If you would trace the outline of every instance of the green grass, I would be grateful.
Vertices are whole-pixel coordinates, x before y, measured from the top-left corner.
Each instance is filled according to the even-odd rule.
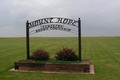
[[[50,60],[38,60],[38,61],[30,59],[26,60],[28,59],[22,59],[24,60],[20,60],[18,61],[29,62],[42,63],[83,63],[83,61],[78,61],[80,60],[74,61],[68,61],[56,60],[48,59]]]
[[[33,72],[19,72],[9,71],[10,69],[14,67],[14,62],[19,60],[22,59],[26,58],[27,54],[26,53],[26,39],[24,38],[0,38],[0,80],[120,80],[120,41],[120,37],[82,37],[82,59],[90,59],[90,64],[94,64],[95,70],[95,75],[89,74],[81,74],[63,73],[51,73]],[[30,38],[30,54],[37,49],[41,49],[39,48],[45,49],[45,50],[50,52],[50,56],[53,57],[55,56],[55,53],[64,47],[73,48],[74,51],[75,49],[77,56],[78,54],[78,38],[74,37],[66,38],[68,37],[60,38],[54,38],[44,37],[46,38],[40,37],[41,38],[34,37],[36,38]]]

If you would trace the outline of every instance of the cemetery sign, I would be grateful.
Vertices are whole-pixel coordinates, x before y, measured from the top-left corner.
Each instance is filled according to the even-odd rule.
[[[27,19],[26,26],[26,37],[27,51],[27,59],[31,58],[30,57],[29,52],[29,36],[31,32],[34,33],[36,33],[48,30],[60,30],[69,32],[72,30],[69,28],[65,28],[64,25],[60,25],[63,24],[69,25],[73,26],[78,27],[78,44],[79,42],[78,47],[79,51],[78,49],[79,55],[79,59],[81,62],[81,21],[79,17],[78,21],[66,18],[56,17],[51,17],[49,18],[45,18],[34,21],[29,23],[29,22]],[[34,30],[30,32],[29,33],[29,29],[30,29],[36,26],[39,26],[40,24],[40,29]]]

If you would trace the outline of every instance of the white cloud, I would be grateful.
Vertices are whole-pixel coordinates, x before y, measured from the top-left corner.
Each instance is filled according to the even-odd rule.
[[[38,4],[42,4],[44,6],[56,6],[58,4],[60,0],[36,0],[40,3]]]
[[[78,20],[79,16],[81,18],[82,22],[82,31],[86,31],[81,34],[83,35],[85,34],[89,36],[90,35],[111,35],[120,35],[119,31],[117,30],[120,30],[120,22],[119,24],[120,18],[120,9],[119,11],[120,4],[119,6],[120,1],[118,0],[0,0],[0,34],[1,32],[0,36],[13,36],[23,36],[25,35],[21,33],[15,34],[16,31],[21,32],[22,30],[24,34],[25,33],[25,29],[26,21],[29,20],[30,22],[38,19],[43,18],[54,16],[71,18],[75,20]],[[5,30],[10,33],[6,33],[4,32]],[[48,34],[46,33],[45,33],[46,35]],[[65,34],[69,35],[66,33],[65,33]],[[1,30],[2,29],[4,30]],[[91,31],[91,34],[90,33]],[[102,34],[101,33],[102,31]]]

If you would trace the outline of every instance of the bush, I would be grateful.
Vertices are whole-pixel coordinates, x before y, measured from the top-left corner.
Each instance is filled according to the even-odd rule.
[[[54,57],[58,60],[69,61],[77,61],[78,60],[78,56],[74,53],[76,52],[71,49],[65,48],[62,49],[64,50],[60,50],[59,52],[56,52],[56,56]]]
[[[33,58],[35,60],[48,60],[49,58],[49,52],[48,52],[43,49],[39,49],[39,50],[33,52],[33,55],[30,57]]]

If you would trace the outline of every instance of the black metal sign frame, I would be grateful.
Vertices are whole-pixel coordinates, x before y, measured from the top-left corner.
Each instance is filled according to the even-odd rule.
[[[79,61],[81,61],[81,21],[79,17],[78,20],[78,21],[66,18],[54,17],[50,17],[52,18],[45,18],[34,21],[29,23],[29,22],[27,19],[26,26],[26,41],[27,55],[27,59],[30,59],[30,52],[29,48],[30,50],[29,45],[29,29],[39,25],[42,25],[52,23],[56,23],[65,24],[73,26],[78,27],[78,45],[79,43],[78,47],[79,51],[78,49],[79,55]],[[41,31],[40,30],[39,28],[37,31],[36,29],[36,33]],[[70,31],[70,29],[67,30]]]

